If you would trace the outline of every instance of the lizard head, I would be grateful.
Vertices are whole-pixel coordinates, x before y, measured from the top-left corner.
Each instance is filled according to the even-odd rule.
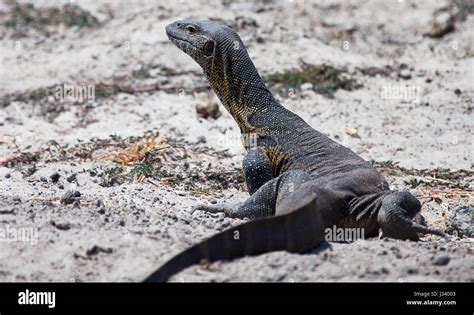
[[[177,47],[190,56],[201,66],[206,74],[211,74],[215,65],[214,60],[221,60],[221,52],[225,51],[227,52],[232,48],[236,49],[244,47],[238,35],[229,27],[223,24],[217,22],[205,20],[179,20],[166,26],[166,32],[168,37]]]
[[[202,68],[212,88],[225,107],[237,122],[242,131],[249,129],[246,121],[249,112],[253,112],[266,106],[279,105],[265,85],[249,56],[241,39],[233,29],[223,24],[214,21],[202,20],[180,20],[166,26],[166,32],[169,38],[176,46],[195,60]],[[255,95],[261,100],[266,101],[255,102]]]

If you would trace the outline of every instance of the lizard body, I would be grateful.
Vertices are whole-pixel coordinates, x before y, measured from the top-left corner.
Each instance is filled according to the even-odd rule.
[[[212,261],[259,254],[271,251],[282,250],[293,252],[304,252],[324,242],[325,229],[331,227],[364,229],[366,236],[376,236],[380,229],[384,236],[402,239],[418,240],[418,233],[444,234],[439,231],[414,222],[421,209],[421,203],[409,193],[392,191],[383,176],[369,163],[347,148],[337,143],[311,127],[301,118],[281,105],[273,96],[259,75],[238,35],[230,28],[216,22],[195,20],[181,20],[166,26],[167,35],[176,46],[189,55],[202,67],[209,82],[224,106],[236,121],[243,135],[243,144],[247,151],[243,161],[243,169],[250,196],[245,202],[236,204],[199,205],[196,209],[214,212],[223,212],[232,217],[253,219],[241,225],[221,232],[175,256],[147,278],[147,282],[165,281],[171,276],[186,268],[203,260]]]

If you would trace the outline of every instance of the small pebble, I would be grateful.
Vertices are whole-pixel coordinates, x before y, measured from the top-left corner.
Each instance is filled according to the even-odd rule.
[[[439,255],[441,256],[436,256],[433,260],[433,264],[439,266],[443,266],[447,265],[450,261],[450,257],[446,255]]]
[[[197,144],[204,143],[208,142],[207,141],[205,137],[204,136],[201,136],[197,137]]]
[[[226,218],[227,219],[224,219],[222,223],[222,227],[225,227],[223,228],[227,227],[231,225],[231,223],[230,219]]]
[[[408,267],[405,269],[407,274],[417,274],[419,273],[419,269],[415,267]]]
[[[404,79],[407,80],[412,78],[412,76],[409,70],[408,69],[404,69],[400,71],[399,76]]]
[[[60,201],[61,203],[66,204],[72,204],[75,200],[75,193],[74,191],[68,190],[61,196]]]
[[[471,213],[474,213],[472,206],[465,205],[461,205],[453,209],[450,214],[448,218],[447,225],[447,233],[454,233],[461,237],[474,237],[473,217]]]
[[[61,230],[69,230],[71,227],[70,223],[66,222],[56,222],[52,220],[51,223],[54,226],[58,229]]]
[[[76,180],[77,176],[76,173],[74,173],[70,175],[66,178],[67,181],[71,183]]]
[[[53,183],[57,183],[60,177],[60,174],[58,172],[54,172],[50,177],[50,179],[51,179]]]

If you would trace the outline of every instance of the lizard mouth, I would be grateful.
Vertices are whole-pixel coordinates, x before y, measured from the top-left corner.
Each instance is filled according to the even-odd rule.
[[[174,35],[172,35],[169,33],[167,33],[168,38],[172,41],[174,42],[178,42],[190,44],[190,42],[185,39],[179,37]]]
[[[193,44],[187,39],[182,37],[175,29],[168,27],[166,29],[166,33],[169,39],[177,46],[182,49],[186,49],[195,48]]]

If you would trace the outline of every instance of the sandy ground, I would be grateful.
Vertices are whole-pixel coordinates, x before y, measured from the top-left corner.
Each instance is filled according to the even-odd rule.
[[[236,124],[222,107],[218,119],[199,117],[195,107],[217,104],[197,65],[165,38],[164,25],[181,18],[217,19],[236,27],[262,76],[298,69],[302,65],[331,65],[358,83],[354,90],[338,89],[331,98],[315,92],[308,83],[285,92],[272,86],[285,106],[302,116],[308,123],[371,161],[385,174],[393,189],[408,189],[424,202],[423,212],[429,224],[450,232],[448,242],[430,235],[417,242],[376,239],[360,240],[350,244],[328,243],[303,256],[281,252],[192,267],[174,277],[171,281],[474,281],[473,238],[453,231],[449,222],[455,208],[468,207],[472,218],[473,199],[473,84],[474,80],[473,9],[460,1],[267,1],[266,5],[244,2],[229,5],[227,1],[184,1],[173,4],[162,1],[74,1],[82,24],[72,25],[55,19],[66,14],[65,1],[35,1],[36,16],[48,17],[24,25],[10,2],[0,2],[0,177],[0,281],[138,281],[178,252],[219,231],[243,222],[190,209],[193,204],[247,198],[240,168],[243,152]],[[87,101],[56,100],[52,91],[65,84],[95,86],[95,96]],[[449,15],[455,18],[450,32]],[[62,10],[51,14],[52,6]]]

